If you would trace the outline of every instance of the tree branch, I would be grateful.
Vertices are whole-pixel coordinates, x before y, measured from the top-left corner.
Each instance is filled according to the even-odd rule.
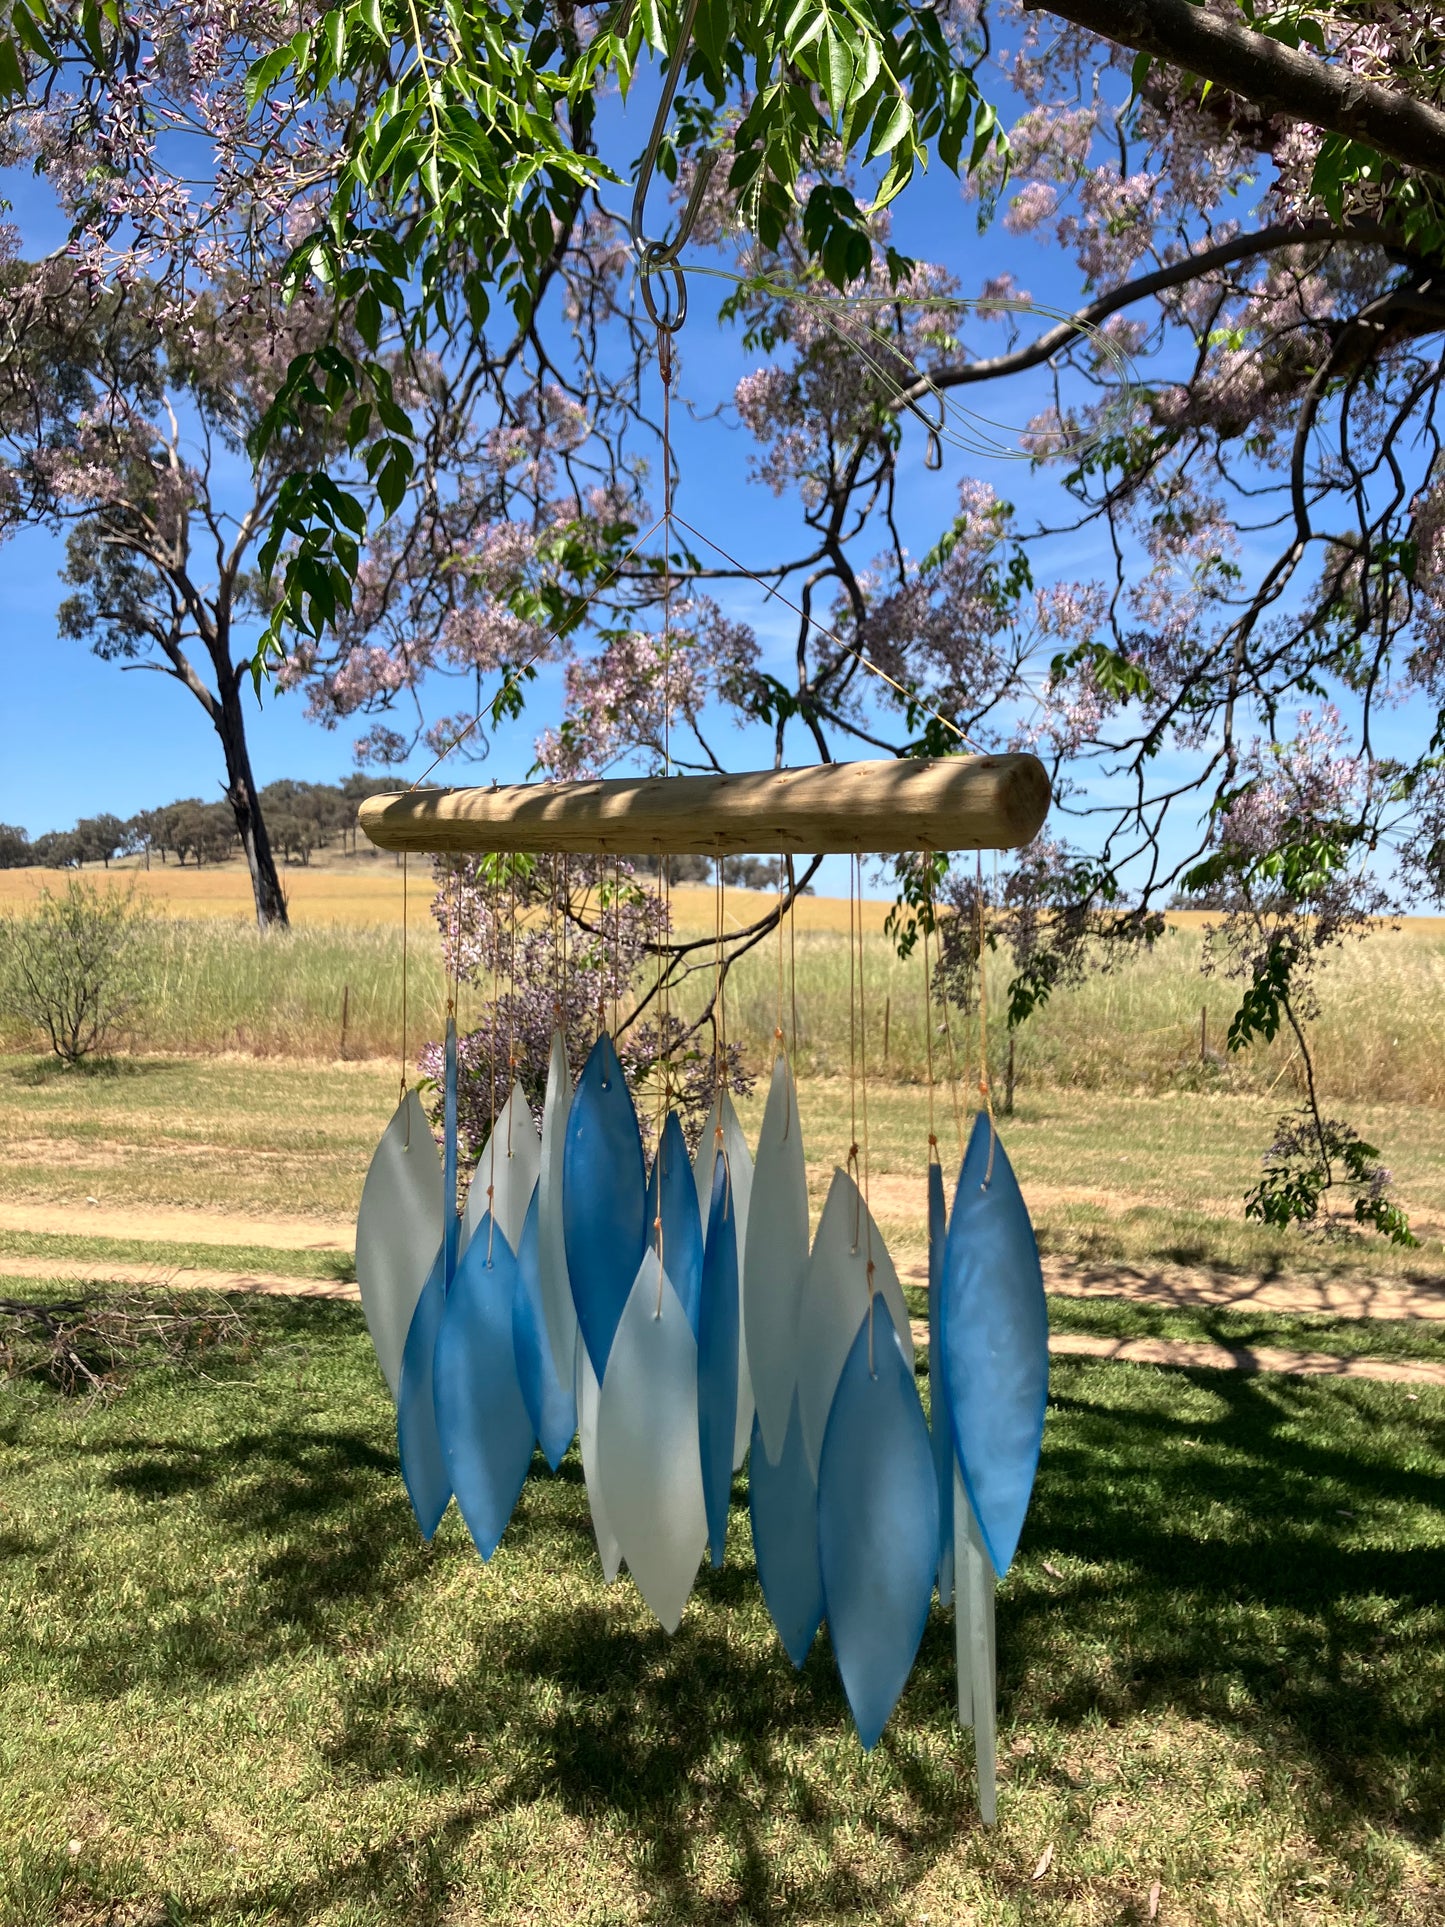
[[[1189,0],[1046,0],[1023,0],[1026,11],[1046,11],[1124,47],[1150,55],[1245,98],[1267,112],[1362,142],[1398,164],[1445,178],[1445,111],[1411,94],[1386,87],[1311,54],[1300,52]]]
[[[892,407],[900,409],[930,392],[989,380],[1021,372],[1045,362],[1067,344],[1123,308],[1171,288],[1183,286],[1222,267],[1285,248],[1332,241],[1353,241],[1384,245],[1397,245],[1402,238],[1394,231],[1372,221],[1355,221],[1347,227],[1324,220],[1318,222],[1279,224],[1225,241],[1125,283],[1080,308],[1070,319],[1050,329],[1031,344],[1010,353],[929,372],[894,397]]]

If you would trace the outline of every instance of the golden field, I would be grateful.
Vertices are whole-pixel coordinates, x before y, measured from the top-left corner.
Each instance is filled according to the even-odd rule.
[[[355,928],[396,927],[403,921],[403,901],[409,927],[431,927],[432,878],[427,860],[412,861],[405,878],[398,860],[381,852],[282,870],[282,881],[294,925],[345,925]],[[0,914],[24,914],[44,889],[61,892],[74,877],[102,888],[134,889],[138,900],[157,914],[174,918],[251,920],[254,914],[249,875],[239,861],[199,868],[155,864],[149,869],[119,862],[109,869],[57,870],[38,868],[0,871]],[[698,930],[714,928],[715,896],[711,887],[686,886],[673,891],[674,915],[680,928]],[[848,930],[847,899],[804,897],[795,912],[798,930]],[[728,927],[738,928],[772,905],[772,894],[732,888],[725,892],[724,911]],[[864,928],[881,932],[889,903],[869,900],[862,905]]]

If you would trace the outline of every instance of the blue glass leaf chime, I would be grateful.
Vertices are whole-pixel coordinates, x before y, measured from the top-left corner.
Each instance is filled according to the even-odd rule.
[[[823,1625],[860,1743],[877,1746],[914,1669],[934,1593],[954,1609],[959,1721],[973,1729],[981,1817],[996,1815],[996,1588],[1016,1555],[1039,1460],[1048,1387],[1047,1311],[1036,1245],[1018,1182],[989,1117],[975,1119],[951,1207],[935,1160],[927,1168],[929,1414],[919,1394],[909,1305],[866,1195],[866,1077],[862,1168],[835,1169],[811,1240],[807,1168],[795,1077],[781,1049],[772,1067],[755,1156],[722,1079],[690,1158],[681,1115],[665,1116],[649,1171],[636,1107],[612,1036],[598,1035],[574,1084],[563,1030],[551,1037],[540,1134],[527,1093],[514,1084],[483,1148],[458,1215],[458,1038],[449,1019],[443,1055],[441,1157],[415,1092],[405,1096],[371,1160],[358,1220],[357,1272],[366,1319],[396,1410],[398,1448],[407,1494],[424,1537],[433,1538],[453,1499],[483,1561],[502,1545],[539,1446],[554,1472],[576,1440],[605,1580],[627,1573],[665,1631],[679,1628],[709,1549],[714,1568],[725,1560],[735,1474],[749,1457],[747,1500],[760,1590],[792,1665],[813,1665]],[[941,848],[1026,841],[1041,819],[1048,788],[1026,757],[862,767],[891,801],[870,815],[844,768],[820,778],[833,803],[797,813],[810,838],[831,819],[836,850],[857,853],[859,822],[908,823],[908,849]],[[647,818],[655,833],[619,843],[617,823],[662,806],[657,787],[563,784],[507,804],[503,790],[471,792],[448,822],[449,849],[508,850],[499,822],[533,824],[535,850],[689,849],[738,805],[730,788],[708,793],[705,831],[670,833],[665,811]],[[746,827],[778,824],[778,796],[817,772],[773,771],[758,775]],[[446,792],[400,799],[408,823],[440,820]],[[600,839],[569,840],[567,811]],[[858,923],[858,1017],[862,1020],[863,949]]]
[[[837,1662],[862,1745],[875,1746],[908,1678],[926,1623],[938,1567],[939,1512],[936,1474],[928,1431],[916,1388],[911,1342],[906,1351],[880,1293],[874,1296],[857,1331],[838,1380],[821,1451],[818,1484],[818,1544],[825,1610]]]

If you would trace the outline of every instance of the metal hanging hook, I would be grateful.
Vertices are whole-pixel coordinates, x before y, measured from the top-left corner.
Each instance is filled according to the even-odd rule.
[[[656,164],[656,159],[678,85],[685,66],[699,0],[688,0],[637,180],[630,220],[630,236],[639,267],[644,305],[655,326],[672,334],[680,330],[687,312],[686,282],[676,259],[690,236],[718,155],[714,150],[706,150],[699,158],[692,186],[675,233],[666,240],[649,241],[644,232],[645,206]],[[651,289],[652,277],[661,271],[671,271],[674,291],[664,299],[660,313]]]

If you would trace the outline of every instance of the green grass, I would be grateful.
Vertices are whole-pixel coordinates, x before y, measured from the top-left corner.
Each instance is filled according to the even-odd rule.
[[[68,1264],[94,1263],[102,1279],[107,1265],[149,1266],[168,1273],[189,1269],[268,1273],[318,1281],[355,1281],[355,1266],[351,1252],[302,1250],[250,1244],[212,1244],[201,1242],[4,1231],[0,1229],[0,1257],[33,1260],[38,1273],[44,1276],[46,1260],[61,1260]]]
[[[311,1065],[272,1060],[149,1057],[125,1062],[115,1075],[37,1074],[30,1058],[0,1059],[0,1200],[45,1206],[48,1232],[71,1222],[82,1239],[91,1197],[104,1209],[194,1211],[341,1222],[353,1218],[370,1155],[396,1100],[396,1067],[385,1063]],[[1445,1270],[1445,1110],[1401,1105],[1359,1106],[1359,1125],[1386,1147],[1423,1246],[1403,1252],[1365,1235],[1323,1241],[1245,1222],[1241,1209],[1274,1113],[1269,1101],[1246,1094],[1136,1096],[1108,1092],[1046,1091],[1021,1095],[1017,1116],[999,1121],[1002,1136],[1026,1190],[1044,1250],[1097,1263],[1197,1265],[1259,1277],[1294,1271],[1441,1285]],[[904,1270],[923,1260],[928,1094],[917,1086],[877,1085],[868,1095],[873,1206],[895,1259]],[[815,1210],[851,1138],[853,1101],[846,1077],[802,1079],[800,1102]],[[947,1167],[956,1168],[956,1149],[946,1093],[934,1106]],[[154,1235],[137,1224],[140,1239],[179,1238],[156,1262],[190,1247],[177,1227]],[[747,1128],[755,1132],[762,1112],[762,1089],[740,1107]]]
[[[132,1044],[153,1051],[335,1059],[340,1056],[391,1058],[401,1044],[403,935],[400,927],[307,926],[266,938],[236,920],[157,919],[144,942],[146,989]],[[1284,1107],[1299,1100],[1300,1070],[1291,1039],[1234,1056],[1223,1050],[1229,1020],[1238,1003],[1239,985],[1200,972],[1203,942],[1199,929],[1171,927],[1150,953],[1058,993],[1017,1038],[1016,1065],[1021,1087],[1119,1091],[1254,1092]],[[1431,924],[1378,934],[1331,957],[1320,974],[1321,1014],[1312,1031],[1320,1088],[1339,1103],[1445,1103],[1445,932]],[[797,939],[798,1064],[806,1075],[836,1076],[849,1068],[849,947],[844,929],[800,930]],[[874,1079],[917,1081],[925,1075],[921,953],[903,964],[880,933],[866,939],[866,1049]],[[729,1028],[757,1065],[767,1065],[777,1013],[777,950],[767,942],[742,959],[730,980]],[[445,991],[434,932],[422,929],[409,936],[411,1038],[414,1046],[440,1032]],[[990,968],[991,1052],[995,1083],[1002,1086],[1006,1043],[1003,1026],[1009,965],[999,956]],[[0,1049],[35,1045],[0,1008]],[[679,1010],[693,1008],[711,982],[707,970],[679,998]],[[939,1036],[934,1051],[942,1075],[947,1053]],[[1201,1062],[1201,1011],[1208,1037]],[[472,1005],[463,991],[463,1021]]]
[[[1051,1293],[1048,1301],[1050,1329],[1057,1332],[1085,1332],[1113,1338],[1161,1338],[1205,1342],[1233,1348],[1279,1348],[1322,1353],[1344,1358],[1363,1357],[1425,1360],[1445,1366],[1445,1322],[1341,1317],[1325,1314],[1288,1314],[1227,1308],[1180,1308],[1113,1299],[1081,1299]]]
[[[755,1583],[738,1481],[727,1569],[703,1575],[675,1640],[662,1636],[628,1585],[601,1586],[576,1461],[533,1479],[495,1561],[481,1566],[453,1515],[428,1551],[412,1527],[395,1464],[389,1412],[354,1307],[273,1300],[244,1307],[260,1348],[209,1378],[156,1369],[104,1406],[20,1383],[0,1405],[5,1472],[0,1538],[0,1919],[9,1927],[469,1927],[477,1922],[1141,1923],[1156,1879],[1163,1922],[1368,1927],[1441,1918],[1445,1703],[1445,1395],[1363,1383],[1310,1383],[1060,1362],[1034,1509],[999,1608],[1002,1783],[998,1829],[982,1832],[972,1815],[970,1743],[951,1722],[951,1624],[936,1610],[904,1702],[873,1757],[855,1745],[824,1639],[795,1676],[768,1627]]]

